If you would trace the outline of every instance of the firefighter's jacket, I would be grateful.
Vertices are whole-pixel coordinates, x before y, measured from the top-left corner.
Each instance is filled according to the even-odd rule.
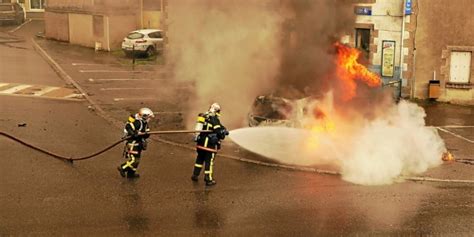
[[[198,136],[196,140],[197,145],[196,148],[202,150],[216,153],[220,146],[221,141],[225,138],[226,131],[225,127],[221,124],[219,119],[217,115],[207,112],[198,115],[197,122],[203,124],[203,130],[210,131],[212,132],[201,132]]]
[[[147,139],[150,135],[146,133],[150,131],[150,130],[147,122],[141,119],[134,118],[136,117],[132,115],[131,115],[130,116],[127,123],[124,128],[125,136],[129,136],[131,137],[127,139],[127,142],[131,142],[144,143],[146,138]]]

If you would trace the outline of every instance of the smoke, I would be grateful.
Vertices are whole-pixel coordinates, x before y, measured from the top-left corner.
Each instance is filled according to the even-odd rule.
[[[169,52],[167,59],[173,67],[174,76],[178,79],[193,82],[196,87],[195,95],[191,102],[188,121],[188,125],[193,123],[196,115],[206,110],[211,103],[216,102],[221,104],[224,123],[231,127],[241,126],[250,106],[257,95],[271,90],[274,86],[274,80],[280,62],[278,54],[280,48],[279,41],[279,31],[280,19],[270,0],[253,0],[244,2],[233,0],[226,1],[210,0],[199,1],[187,0],[174,0],[169,2]]]
[[[363,185],[380,185],[393,183],[398,177],[419,174],[440,164],[442,155],[446,150],[443,140],[439,136],[436,129],[432,127],[426,127],[424,121],[425,114],[423,109],[415,104],[403,101],[396,105],[394,104],[372,120],[368,120],[359,115],[350,116],[338,114],[335,110],[327,115],[326,120],[308,118],[302,126],[309,129],[300,129],[280,127],[263,127],[240,129],[231,132],[230,137],[233,141],[248,150],[286,164],[309,166],[328,165],[340,172],[344,180]],[[313,102],[320,108],[324,108],[324,103]],[[325,107],[325,111],[332,111]]]
[[[283,37],[281,42],[282,48],[282,63],[277,77],[278,85],[278,95],[288,98],[301,98],[302,96],[315,95],[320,95],[329,91],[331,80],[327,75],[334,70],[335,65],[332,60],[334,57],[334,43],[338,41],[342,35],[352,32],[355,19],[352,6],[351,1],[343,0],[336,1],[330,0],[321,0],[317,1],[303,0],[297,0],[295,1],[284,1],[282,13],[285,17],[282,27],[282,32],[287,37]]]
[[[174,0],[168,2],[168,31],[167,64],[171,65],[172,75],[177,79],[191,82],[197,87],[189,106],[188,127],[192,124],[197,113],[205,111],[212,102],[218,102],[222,105],[223,121],[228,127],[241,127],[245,122],[245,118],[256,96],[271,93],[283,95],[287,97],[300,96],[312,89],[327,91],[318,80],[319,76],[324,74],[333,67],[328,61],[328,50],[340,34],[352,27],[354,15],[351,11],[350,1],[316,0],[250,0],[246,1],[228,0],[224,1],[216,0]]]

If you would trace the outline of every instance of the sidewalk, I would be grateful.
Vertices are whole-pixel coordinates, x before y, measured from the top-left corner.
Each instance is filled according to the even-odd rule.
[[[448,150],[453,154],[456,159],[474,159],[474,107],[454,105],[441,103],[430,103],[422,100],[419,105],[425,108],[427,114],[426,121],[428,126],[440,127],[438,131],[441,137],[445,140]],[[129,64],[125,64],[112,53],[100,52],[95,52],[94,50],[69,44],[41,39],[34,39],[38,44],[43,49],[57,62],[70,62],[75,60],[79,62],[91,62],[91,64],[98,64],[100,68],[108,68],[112,67],[118,70],[129,70],[130,72],[120,74],[121,77],[128,78],[136,78],[136,73],[133,71],[147,71],[153,74],[158,73],[163,69],[163,65],[138,65],[134,67]],[[474,180],[473,165],[456,162],[446,162],[446,163],[423,174],[425,176],[439,179],[466,180]],[[144,102],[115,103],[111,106],[103,101],[107,99],[93,96],[88,99],[96,100],[92,104],[99,107],[106,106],[107,108],[103,109],[99,109],[107,119],[118,127],[122,126],[122,122],[124,115],[129,113],[138,106],[143,105]],[[260,157],[240,149],[235,145],[225,144],[220,156],[248,162],[272,166],[272,161],[263,157]],[[188,149],[193,150],[193,144],[189,135],[174,135],[165,139],[158,139],[159,141],[176,146]],[[170,119],[167,118],[161,121],[159,127],[161,131],[163,128],[172,129],[181,129],[185,127],[182,118],[182,113]],[[85,80],[76,77],[75,75],[80,76],[70,68],[63,68],[79,85],[85,88],[90,88],[90,85],[84,84]],[[157,101],[153,101],[153,105],[162,108],[172,108],[169,102]],[[312,167],[313,172],[317,172],[318,167]],[[296,167],[296,170],[305,170],[305,168],[300,169]]]

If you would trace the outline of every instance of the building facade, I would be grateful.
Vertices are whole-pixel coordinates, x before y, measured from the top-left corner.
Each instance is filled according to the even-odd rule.
[[[162,22],[164,5],[165,1],[159,0],[123,0],[119,1],[113,0],[48,0],[45,10],[45,35],[47,38],[108,51],[120,48],[121,42],[128,32],[138,29],[145,28],[160,28]]]
[[[385,83],[400,80],[402,96],[406,97],[423,99],[432,98],[442,101],[463,104],[474,104],[473,52],[474,48],[473,33],[470,29],[474,26],[473,16],[474,0],[456,0],[452,1],[436,0],[354,0],[354,12],[357,16],[354,32],[345,38],[345,42],[362,50],[372,70],[380,74]],[[438,88],[435,94],[433,88]]]

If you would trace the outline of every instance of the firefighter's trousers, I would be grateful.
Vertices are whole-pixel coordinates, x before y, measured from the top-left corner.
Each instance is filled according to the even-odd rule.
[[[124,157],[128,160],[120,165],[121,169],[125,171],[129,174],[134,174],[137,170],[140,160],[142,150],[142,146],[139,142],[133,141],[132,142],[128,142],[125,144],[124,153]]]
[[[197,149],[197,156],[193,172],[193,176],[199,176],[200,173],[204,165],[204,180],[207,181],[212,181],[213,179],[213,173],[214,161],[215,155],[216,153],[199,149]]]

